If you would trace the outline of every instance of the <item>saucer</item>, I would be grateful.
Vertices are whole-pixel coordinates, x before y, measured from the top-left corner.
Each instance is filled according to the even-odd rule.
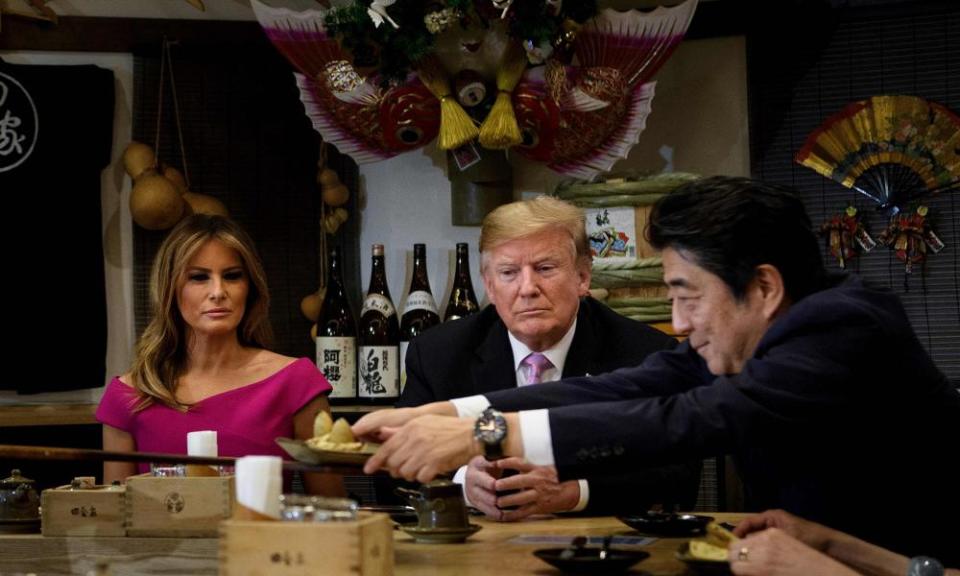
[[[416,525],[399,525],[402,530],[413,537],[417,542],[428,543],[457,543],[465,541],[468,537],[480,530],[481,526],[474,524],[470,524],[466,527],[434,528],[421,528]]]
[[[714,517],[699,515],[675,513],[646,512],[648,513],[625,516],[617,516],[619,520],[641,533],[664,537],[676,537],[703,534],[707,524],[712,521]]]
[[[626,572],[634,565],[650,555],[647,551],[633,551],[610,549],[604,558],[600,558],[601,548],[586,547],[573,550],[566,548],[537,549],[532,553],[539,558],[565,573],[600,574],[609,574]]]

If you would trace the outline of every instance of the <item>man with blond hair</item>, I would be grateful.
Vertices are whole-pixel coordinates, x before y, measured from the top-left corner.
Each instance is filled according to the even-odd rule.
[[[674,339],[644,324],[622,317],[588,296],[591,273],[591,259],[582,210],[552,197],[543,196],[498,207],[485,218],[480,236],[481,274],[490,305],[478,314],[431,329],[412,342],[406,357],[407,385],[397,406],[412,406],[577,376],[597,374],[640,364],[649,353],[675,346]],[[631,474],[559,482],[553,466],[533,466],[520,457],[489,460],[479,456],[458,472],[455,479],[463,483],[468,501],[494,519],[515,520],[536,513],[586,510],[595,513],[644,511],[655,502],[691,507],[695,502],[699,479],[699,463],[640,469]]]

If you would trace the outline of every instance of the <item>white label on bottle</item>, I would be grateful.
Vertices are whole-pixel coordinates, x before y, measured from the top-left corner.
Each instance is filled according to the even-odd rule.
[[[405,360],[409,343],[408,341],[401,341],[399,346],[400,360],[400,393],[402,394],[405,388],[407,377]]]
[[[324,337],[316,338],[316,365],[333,387],[329,398],[355,398],[357,394],[356,339],[352,337]]]
[[[437,314],[437,307],[433,297],[430,292],[424,291],[414,291],[409,294],[405,303],[404,314],[416,310],[427,310]]]
[[[361,312],[361,317],[369,311],[372,310],[379,310],[384,316],[388,318],[396,314],[396,311],[391,301],[383,295],[376,293],[369,293],[363,301]]]
[[[390,398],[398,397],[400,384],[398,354],[398,346],[360,346],[358,359],[359,369],[359,398],[391,397]]]

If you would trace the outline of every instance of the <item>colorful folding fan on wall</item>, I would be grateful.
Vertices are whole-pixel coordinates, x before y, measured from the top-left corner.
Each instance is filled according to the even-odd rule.
[[[960,188],[960,117],[945,107],[918,97],[901,96],[876,96],[850,104],[811,133],[795,158],[797,162],[866,196],[890,214],[895,214],[912,202],[931,194]]]
[[[888,226],[878,240],[888,246],[905,265],[905,272],[909,277],[915,264],[923,264],[928,252],[937,253],[944,247],[927,218],[928,208],[918,202],[923,197],[941,192],[960,189],[960,117],[945,107],[918,97],[901,96],[876,96],[852,103],[826,121],[809,136],[795,158],[797,162],[867,197],[891,217]],[[844,227],[842,214],[824,224],[824,232],[830,234],[830,250],[842,265],[856,253],[848,229],[852,222],[849,218]]]

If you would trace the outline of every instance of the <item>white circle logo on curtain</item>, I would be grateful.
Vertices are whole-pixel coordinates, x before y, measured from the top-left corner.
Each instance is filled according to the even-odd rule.
[[[14,169],[28,158],[34,150],[38,138],[39,122],[36,106],[26,89],[17,80],[0,71],[0,173]]]

